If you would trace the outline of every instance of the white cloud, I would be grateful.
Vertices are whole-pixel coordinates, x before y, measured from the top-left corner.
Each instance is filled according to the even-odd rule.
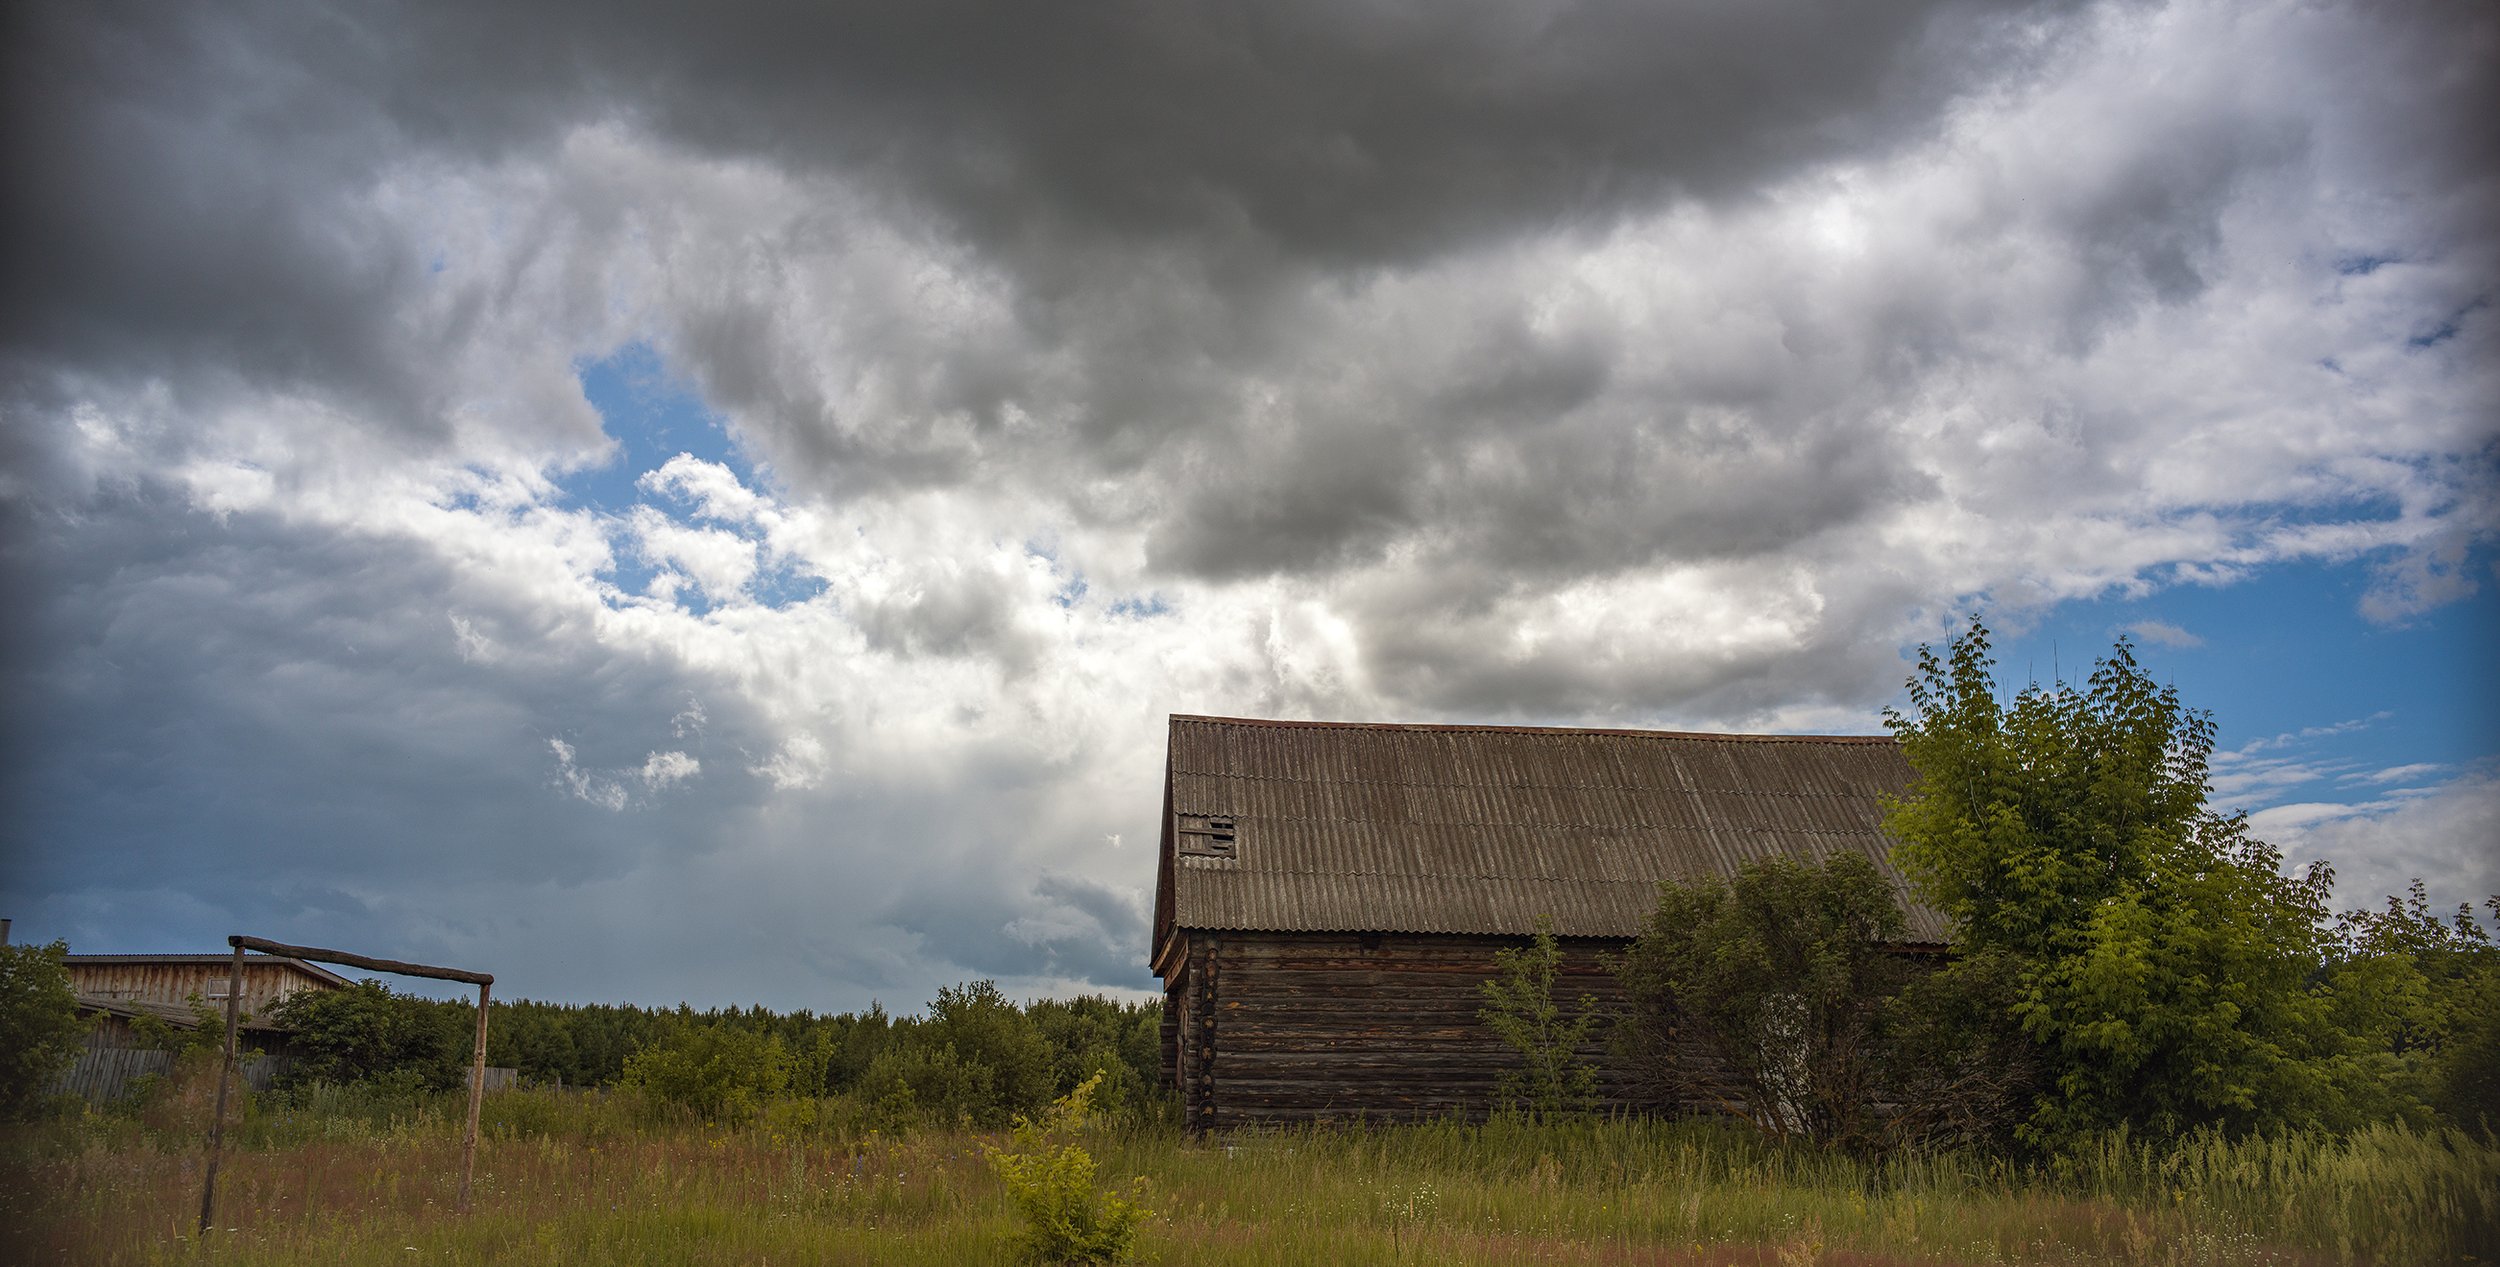
[[[640,771],[640,778],[646,787],[656,792],[699,773],[701,768],[699,761],[683,752],[672,751],[650,753]]]
[[[2500,796],[2500,778],[2482,770],[2414,793],[2351,804],[2294,804],[2262,811],[2249,818],[2254,834],[2281,848],[2289,861],[2326,860],[2337,870],[2336,903],[2343,908],[2377,907],[2386,895],[2403,893],[2412,879],[2427,879],[2435,905],[2480,904],[2485,897],[2500,893]]]
[[[624,787],[614,779],[600,777],[576,766],[576,749],[561,739],[549,738],[548,743],[558,762],[558,780],[575,798],[612,812],[620,812],[627,807],[628,797]]]
[[[2204,639],[2178,625],[2158,620],[2142,620],[2130,624],[2123,630],[2142,642],[2170,648],[2192,648],[2204,645]]]

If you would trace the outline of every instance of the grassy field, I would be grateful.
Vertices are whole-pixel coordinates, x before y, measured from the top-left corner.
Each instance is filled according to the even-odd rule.
[[[2464,1138],[2379,1130],[2339,1141],[2300,1139],[2146,1149],[2115,1141],[2046,1173],[2021,1174],[1967,1159],[1931,1156],[1878,1167],[1769,1150],[1740,1134],[1688,1125],[1597,1123],[1550,1128],[1500,1122],[1361,1131],[1304,1131],[1192,1142],[1161,1126],[1103,1130],[1086,1139],[1107,1180],[1136,1186],[1153,1210],[1140,1258],[1174,1264],[1713,1264],[2074,1263],[2279,1264],[2472,1262],[2500,1239],[2500,1148]],[[194,1239],[202,1156],[196,1112],[54,1121],[0,1135],[0,1259],[13,1263],[520,1264],[948,1264],[1004,1262],[1013,1217],[982,1156],[983,1135],[939,1130],[894,1137],[856,1128],[837,1104],[782,1104],[750,1125],[654,1124],[621,1099],[519,1092],[490,1097],[473,1214],[453,1214],[459,1150],[456,1099],[410,1104],[352,1098],[254,1112],[224,1163],[217,1232]]]

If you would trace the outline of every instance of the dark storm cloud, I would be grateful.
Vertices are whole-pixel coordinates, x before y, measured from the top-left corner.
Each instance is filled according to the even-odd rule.
[[[1980,74],[2006,70],[2039,36],[2040,11],[1979,3],[1469,4],[1313,3],[1014,7],[974,3],[685,9],[670,5],[421,6],[373,24],[392,117],[415,136],[466,145],[606,109],[710,150],[765,154],[778,162],[886,169],[946,207],[979,239],[1012,243],[1043,221],[1121,236],[1200,235],[1242,225],[1291,252],[1338,261],[1406,258],[1472,235],[1613,211],[1675,190],[1725,194],[1793,163],[1887,146]],[[304,60],[337,65],[338,47],[291,41]]]
[[[1153,986],[1147,969],[1147,913],[1134,890],[1110,887],[1078,876],[1046,871],[1028,882],[1012,873],[956,877],[942,887],[904,893],[885,912],[884,919],[892,929],[921,940],[932,954],[957,968],[965,977],[1035,980],[1066,980],[1137,989]]]
[[[207,516],[162,488],[138,487],[100,498],[81,510],[71,548],[51,558],[40,578],[47,601],[21,610],[33,653],[9,666],[25,811],[4,825],[12,897],[39,901],[104,881],[134,891],[169,886],[257,917],[288,909],[296,894],[334,893],[346,873],[370,894],[450,871],[501,884],[593,880],[635,867],[663,840],[701,843],[700,814],[687,798],[654,797],[649,811],[669,826],[618,836],[610,816],[565,795],[550,739],[568,740],[583,767],[634,770],[656,749],[730,754],[715,782],[747,780],[734,755],[752,728],[738,699],[725,695],[708,706],[710,736],[688,739],[671,722],[711,685],[661,660],[585,660],[535,612],[511,609],[393,541],[309,536],[259,515]],[[465,657],[450,612],[464,613],[512,650],[492,664]],[[94,859],[113,858],[110,877],[96,874]]]
[[[1784,167],[1840,152],[1876,150],[1930,126],[1935,108],[2034,40],[2026,18],[1970,4],[1509,5],[1079,6],[417,6],[352,10],[279,4],[198,10],[23,5],[10,33],[5,339],[13,351],[121,373],[225,374],[344,392],[390,426],[439,427],[421,340],[458,333],[408,330],[394,303],[430,266],[412,244],[389,233],[365,198],[388,166],[423,156],[487,164],[594,120],[618,120],[715,154],[759,154],[791,170],[853,172],[933,209],[994,257],[1031,260],[1044,302],[1052,285],[1097,286],[1101,279],[1048,279],[1045,263],[1072,242],[1176,239],[1335,263],[1408,260],[1464,242],[1567,221],[1598,226],[1675,193],[1733,194]]]

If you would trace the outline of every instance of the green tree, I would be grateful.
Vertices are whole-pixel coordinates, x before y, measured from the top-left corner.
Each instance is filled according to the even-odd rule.
[[[2349,911],[2338,918],[2324,985],[2338,1027],[2355,1038],[2355,1056],[2374,1056],[2380,1084],[2389,1092],[2378,1113],[2425,1123],[2434,1111],[2468,1127],[2500,1124],[2500,951],[2466,905],[2444,916],[2432,910],[2418,878],[2404,897],[2390,895],[2380,911]],[[2494,916],[2500,918],[2500,896],[2488,900]]]
[[[1838,854],[1819,867],[1776,858],[1746,864],[1733,876],[1662,884],[1658,905],[1617,969],[1627,993],[1626,1017],[1617,1030],[1616,1052],[1638,1079],[1669,1103],[1711,1102],[1773,1136],[1868,1152],[1884,1142],[1886,1126],[1875,1110],[1890,1081],[1888,1010],[1913,970],[1885,944],[1899,941],[1905,921],[1888,883],[1858,854]]]
[[[685,1110],[707,1121],[739,1124],[791,1088],[793,1057],[780,1037],[753,1028],[715,1021],[704,1023],[688,1020],[672,1025],[661,1040],[643,1048],[625,1061],[619,1085],[640,1093],[653,1103]]]
[[[1539,916],[1531,945],[1496,952],[1496,976],[1481,985],[1485,1003],[1478,1015],[1520,1058],[1519,1066],[1503,1071],[1497,1093],[1503,1104],[1542,1119],[1587,1112],[1595,1106],[1596,1068],[1580,1054],[1600,1019],[1594,996],[1583,994],[1569,1016],[1554,998],[1562,957],[1550,917]]]
[[[271,1017],[287,1031],[297,1057],[282,1079],[288,1085],[369,1082],[384,1078],[439,1090],[460,1084],[472,1038],[463,1038],[462,1012],[473,1018],[475,1012],[396,992],[371,977],[342,989],[298,991],[277,1003]]]
[[[1001,994],[993,982],[985,980],[958,987],[940,987],[927,1017],[913,1032],[914,1043],[935,1050],[951,1049],[964,1063],[988,1071],[990,1091],[987,1101],[973,1106],[970,1115],[975,1126],[1001,1126],[1017,1115],[1040,1113],[1056,1095],[1056,1077],[1051,1048],[1032,1017]]]
[[[46,945],[24,944],[0,945],[0,1117],[20,1118],[33,1114],[48,1098],[48,1089],[76,1058],[88,1025],[77,1011],[75,991],[65,964],[66,942],[55,941]]]
[[[1157,1098],[1160,1072],[1159,1003],[1121,1003],[1098,995],[1072,998],[1035,1000],[1025,1008],[1052,1055],[1054,1088],[1063,1093],[1091,1077],[1099,1080],[1093,1096],[1097,1112],[1112,1116],[1128,1116],[1148,1111]]]
[[[2374,1092],[2344,1080],[2367,1072],[2315,984],[2323,960],[2328,873],[2285,876],[2276,850],[2249,835],[2244,820],[2206,807],[2214,722],[2143,671],[2123,638],[2084,683],[2026,687],[2006,703],[1998,694],[1986,630],[1977,623],[1940,658],[1924,646],[1909,686],[1911,709],[1887,715],[1918,780],[1887,808],[1898,860],[1926,899],[1951,920],[1958,957],[1945,982],[1987,996],[1975,1014],[2001,1016],[2037,1061],[2041,1077],[2018,1133],[2041,1146],[2121,1124],[2159,1135],[2210,1125],[2237,1130],[2348,1119]]]

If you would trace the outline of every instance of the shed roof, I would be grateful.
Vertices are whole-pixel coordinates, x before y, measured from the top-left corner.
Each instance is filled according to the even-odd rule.
[[[1910,902],[1881,825],[1880,795],[1906,790],[1914,776],[1896,743],[1888,736],[1774,736],[1518,727],[1291,722],[1178,715],[1171,717],[1155,934],[1159,953],[1172,929],[1526,934],[1546,915],[1561,935],[1631,937],[1655,908],[1659,881],[1734,873],[1745,862],[1777,856],[1815,862],[1845,851],[1861,853],[1904,894],[1910,941],[1941,944],[1947,934],[1938,913]],[[1227,820],[1232,840],[1211,852],[1183,847]]]

